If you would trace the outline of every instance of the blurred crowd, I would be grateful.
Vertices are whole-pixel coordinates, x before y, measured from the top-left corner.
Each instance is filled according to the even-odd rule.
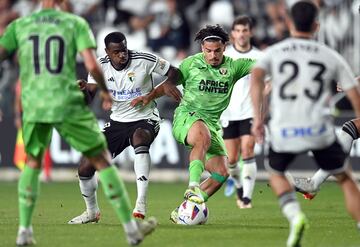
[[[221,24],[230,31],[232,21],[237,15],[246,14],[253,18],[255,24],[254,35],[252,42],[256,47],[263,49],[289,36],[284,17],[288,5],[297,0],[135,0],[66,0],[63,5],[63,9],[84,17],[89,23],[96,37],[98,45],[97,51],[98,55],[104,54],[103,38],[111,31],[118,30],[124,32],[127,36],[129,49],[134,49],[154,52],[167,59],[176,65],[185,57],[198,51],[199,47],[193,40],[194,35],[200,27],[209,24]],[[17,76],[16,58],[12,58],[0,65],[0,122],[2,114],[8,114],[12,109],[14,87]],[[39,9],[38,0],[0,0],[0,36],[4,31],[7,25],[16,18],[27,15]],[[336,16],[328,22],[340,20],[339,24],[345,25],[354,20],[339,15],[339,11],[333,11],[341,6],[352,7],[357,0],[316,0],[327,16]],[[333,36],[323,35],[324,42],[333,42],[333,46],[339,45],[337,38],[334,42]],[[80,66],[79,68],[79,77],[86,78]],[[342,28],[338,31],[343,31],[347,29]]]

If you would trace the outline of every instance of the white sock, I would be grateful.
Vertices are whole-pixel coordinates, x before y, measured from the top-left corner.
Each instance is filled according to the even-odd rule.
[[[228,170],[231,177],[234,181],[236,189],[237,188],[241,188],[242,186],[240,174],[241,172],[240,167],[238,163],[234,163],[236,164],[229,164]]]
[[[128,222],[123,224],[124,231],[127,233],[133,233],[137,231],[138,231],[138,225],[136,223],[134,219],[133,219]]]
[[[134,170],[136,175],[137,191],[137,203],[138,201],[142,202],[146,202],[147,193],[148,187],[149,177],[151,161],[149,153],[138,153],[140,154],[135,154],[134,166]]]
[[[290,191],[292,192],[288,192],[283,194],[279,197],[280,208],[281,207],[283,215],[287,218],[290,223],[292,223],[295,219],[295,218],[301,211],[300,205],[296,198],[296,195],[294,191]]]
[[[357,222],[357,227],[359,231],[360,229],[360,222]]]
[[[95,175],[90,178],[91,179],[84,177],[80,177],[79,181],[80,189],[81,192],[86,205],[87,212],[90,213],[94,213],[99,211],[99,207],[98,207],[96,191],[98,186],[98,182],[96,177]]]
[[[312,182],[313,180],[314,191],[320,190],[319,189],[322,183],[324,183],[326,180],[331,174],[325,170],[319,169],[311,178]]]
[[[243,166],[241,175],[241,179],[243,184],[243,197],[246,197],[250,199],[252,198],[252,196],[255,184],[256,179],[257,169],[255,158],[253,158],[249,159],[243,160]]]

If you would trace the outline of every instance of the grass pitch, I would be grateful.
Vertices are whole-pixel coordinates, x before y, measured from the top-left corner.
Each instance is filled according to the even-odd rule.
[[[205,247],[219,246],[270,247],[285,246],[288,230],[288,223],[280,212],[277,199],[264,181],[256,184],[253,201],[254,209],[240,210],[236,206],[234,197],[228,198],[224,197],[222,188],[217,194],[213,196],[207,204],[210,214],[209,219],[206,225],[189,227],[172,224],[169,220],[169,213],[182,202],[182,196],[187,184],[181,183],[166,184],[162,183],[151,183],[149,190],[149,200],[148,215],[153,215],[158,219],[159,225],[155,232],[144,241],[141,246],[162,247],[186,247],[190,246]],[[98,199],[102,214],[101,220],[98,224],[76,225],[68,225],[66,221],[83,212],[84,206],[77,183],[54,183],[42,184],[40,197],[34,214],[33,225],[38,247],[98,247],[127,246],[123,231],[110,205],[104,197],[102,190],[99,185]],[[360,233],[356,230],[355,223],[346,212],[341,191],[335,183],[330,182],[323,185],[322,190],[314,200],[306,201],[299,195],[298,197],[304,211],[309,218],[311,227],[305,234],[302,246],[326,247],[355,246],[360,246]],[[18,223],[17,200],[17,186],[15,182],[1,182],[0,187],[0,246],[15,246],[15,241]],[[134,202],[136,190],[134,182],[126,185],[133,204]]]

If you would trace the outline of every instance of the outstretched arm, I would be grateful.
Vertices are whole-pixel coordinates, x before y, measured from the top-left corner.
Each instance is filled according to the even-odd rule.
[[[93,100],[97,92],[97,85],[95,84],[88,84],[86,80],[82,79],[78,79],[80,80],[77,80],[78,85],[80,90],[83,92],[85,99],[86,104],[90,104]]]
[[[90,73],[97,83],[98,86],[101,91],[101,96],[103,100],[103,106],[104,110],[110,110],[111,108],[112,103],[112,99],[108,91],[103,74],[103,73],[97,62],[93,49],[86,49],[81,52],[81,54],[84,59],[85,66],[88,72]]]
[[[252,100],[254,111],[254,121],[252,127],[252,132],[256,139],[257,143],[262,143],[264,139],[265,130],[264,129],[264,120],[262,116],[262,111],[261,111],[263,104],[263,100],[264,84],[265,72],[263,69],[259,68],[254,68],[251,74],[250,93]]]
[[[175,101],[179,102],[181,99],[182,95],[181,93],[176,86],[177,86],[177,82],[179,79],[179,70],[171,65],[167,74],[168,78],[163,82],[155,87],[149,94],[135,98],[131,103],[132,106],[137,106],[135,105],[141,104],[145,106],[155,99],[161,97],[161,96],[166,95],[173,98]]]

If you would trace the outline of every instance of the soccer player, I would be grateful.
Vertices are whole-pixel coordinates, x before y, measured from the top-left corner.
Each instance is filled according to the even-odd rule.
[[[175,85],[179,75],[178,69],[171,66],[169,62],[150,53],[128,50],[126,38],[122,32],[111,32],[104,38],[106,55],[98,59],[105,77],[106,84],[111,94],[113,100],[112,111],[109,122],[105,124],[103,131],[112,157],[114,158],[130,145],[134,148],[135,153],[134,166],[138,193],[135,207],[133,211],[133,217],[144,219],[146,214],[146,208],[147,194],[151,161],[149,153],[150,146],[158,133],[160,117],[155,101],[143,108],[142,106],[132,107],[130,104],[133,98],[149,93],[153,89],[152,72],[156,73],[162,76],[168,75],[167,79],[174,82],[164,84]],[[78,171],[80,188],[82,195],[86,205],[86,211],[68,222],[70,224],[83,224],[91,222],[97,222],[101,216],[96,197],[97,183],[94,166],[85,159],[81,159]],[[96,94],[97,84],[93,77],[89,74],[87,85],[82,85],[85,95],[92,97]],[[175,99],[180,100],[181,95],[180,91],[174,86],[176,94]]]
[[[227,182],[225,192],[229,192],[226,195],[230,196],[234,184],[237,192],[237,204],[239,208],[252,208],[251,200],[256,178],[257,167],[254,152],[255,140],[251,132],[251,126],[253,113],[252,104],[249,92],[250,82],[250,76],[248,75],[239,80],[235,85],[232,94],[229,105],[220,118],[223,129],[223,136],[229,160],[228,167],[230,176],[228,182],[232,179],[235,183]],[[251,18],[247,16],[239,16],[233,21],[231,34],[235,42],[225,50],[224,54],[234,59],[241,58],[247,58],[256,59],[260,58],[262,52],[251,45],[250,40],[252,36],[252,32],[253,24]],[[239,162],[239,152],[243,161]],[[243,167],[240,169],[240,162]]]
[[[42,0],[42,9],[38,12],[14,21],[9,25],[0,40],[0,60],[17,51],[20,68],[20,77],[22,85],[23,135],[27,157],[27,163],[21,175],[18,185],[19,207],[19,227],[16,244],[22,246],[35,244],[32,226],[32,217],[39,191],[39,176],[41,168],[41,162],[44,152],[50,141],[53,127],[55,128],[68,143],[85,155],[99,172],[100,179],[107,198],[112,205],[124,227],[128,243],[132,245],[138,245],[156,226],[156,220],[152,219],[138,223],[132,218],[129,199],[123,183],[117,175],[116,170],[110,163],[110,157],[104,136],[99,129],[94,115],[85,104],[83,95],[78,88],[75,78],[75,57],[78,52],[83,56],[86,68],[96,80],[101,90],[105,105],[111,105],[111,97],[104,82],[104,78],[94,55],[95,40],[86,21],[82,18],[56,9],[63,2],[59,0]]]
[[[358,87],[350,68],[340,55],[326,46],[310,39],[318,28],[317,18],[318,8],[312,1],[302,0],[293,4],[290,10],[289,28],[291,32],[291,37],[267,49],[265,53],[255,66],[251,75],[251,93],[254,109],[254,121],[252,129],[257,141],[261,143],[264,137],[264,127],[261,115],[262,95],[265,75],[269,74],[272,79],[272,89],[270,105],[270,119],[269,123],[270,143],[267,168],[270,172],[270,184],[279,201],[284,216],[288,219],[290,226],[290,231],[287,241],[287,246],[299,246],[304,232],[308,225],[308,221],[301,209],[294,190],[284,174],[289,164],[293,161],[297,154],[311,150],[319,167],[335,175],[344,193],[347,208],[352,217],[357,221],[360,230],[360,192],[348,169],[346,169],[345,162],[347,156],[335,134],[333,122],[326,111],[329,98],[332,94],[331,87],[333,82],[339,81],[342,87],[352,104],[358,118],[360,114],[360,96]]]
[[[178,142],[190,149],[189,182],[187,190],[185,191],[184,198],[197,203],[201,203],[205,201],[217,191],[226,180],[228,176],[227,167],[228,160],[224,142],[221,136],[221,128],[219,121],[221,113],[225,110],[229,103],[231,94],[234,86],[237,81],[249,73],[254,61],[250,59],[240,59],[234,60],[230,57],[224,56],[225,47],[229,39],[227,32],[219,25],[214,26],[208,25],[197,33],[195,38],[201,45],[202,52],[184,59],[180,65],[180,79],[178,83],[183,85],[184,89],[184,93],[180,104],[175,111],[173,123],[173,135]],[[200,184],[202,174],[205,169],[212,175]],[[178,219],[178,208],[171,213],[171,220],[176,223]],[[153,99],[157,93],[152,93],[146,96],[147,101]]]
[[[297,177],[293,178],[294,182],[295,190],[303,194],[304,198],[310,200],[314,198],[320,189],[321,183],[322,185],[331,174],[330,172],[322,169],[319,169],[311,178],[307,178]],[[358,139],[360,136],[360,119],[353,119],[343,124],[342,129],[338,135],[338,138],[341,143],[346,154],[350,154],[351,149],[353,141]],[[360,78],[357,79],[360,81]]]

